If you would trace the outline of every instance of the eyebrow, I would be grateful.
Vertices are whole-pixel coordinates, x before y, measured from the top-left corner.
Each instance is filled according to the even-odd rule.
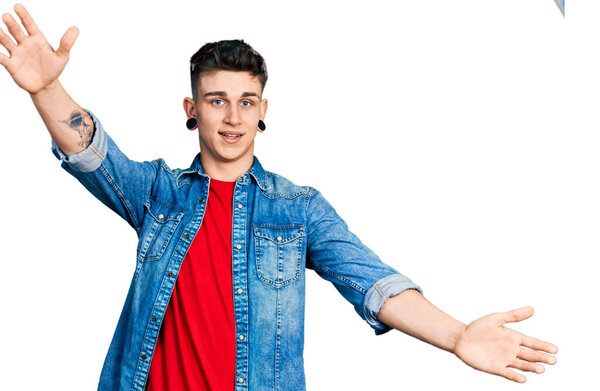
[[[214,96],[221,96],[226,97],[227,95],[228,94],[224,91],[212,91],[203,95],[203,97]],[[240,96],[244,97],[248,97],[253,96],[260,98],[255,92],[245,92]]]

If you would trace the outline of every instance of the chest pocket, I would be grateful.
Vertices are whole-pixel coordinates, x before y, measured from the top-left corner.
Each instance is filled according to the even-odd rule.
[[[300,275],[300,268],[304,266],[301,261],[303,242],[305,234],[303,225],[294,226],[253,225],[255,244],[256,266],[258,278],[263,282],[276,288],[285,286],[299,279]]]
[[[184,212],[178,208],[158,199],[150,198],[144,204],[145,215],[144,220],[140,234],[137,251],[138,261],[152,261],[158,259],[162,256],[183,216]]]

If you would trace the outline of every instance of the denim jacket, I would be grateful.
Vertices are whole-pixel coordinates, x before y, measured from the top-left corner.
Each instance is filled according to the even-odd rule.
[[[306,389],[303,359],[305,299],[305,269],[311,269],[330,282],[379,336],[391,328],[377,320],[377,315],[385,300],[407,289],[422,289],[383,261],[351,232],[332,206],[317,189],[309,186],[300,186],[277,174],[264,170],[255,155],[251,168],[238,178],[234,187],[232,229],[232,277],[236,338],[235,391],[301,391]],[[201,166],[199,152],[188,169],[170,169],[163,159],[140,162],[130,160],[117,146],[93,114],[87,110],[94,122],[95,130],[91,144],[81,152],[68,156],[52,140],[52,152],[61,162],[61,167],[74,177],[99,200],[127,221],[138,235],[136,266],[124,305],[100,375],[98,390],[144,390],[161,324],[183,260],[202,222],[208,199],[210,179]],[[350,185],[348,194],[360,189]]]

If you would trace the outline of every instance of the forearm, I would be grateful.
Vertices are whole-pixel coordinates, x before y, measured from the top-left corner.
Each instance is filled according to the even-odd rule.
[[[465,324],[456,320],[436,307],[417,291],[413,289],[407,289],[401,293],[386,300],[378,314],[378,319],[389,326],[442,349],[453,352],[456,340],[461,331],[467,326]]]
[[[36,93],[30,95],[34,104],[46,126],[52,138],[63,152],[68,155],[77,153],[85,149],[91,142],[94,129],[94,125],[91,118],[68,94],[57,79],[52,84]]]

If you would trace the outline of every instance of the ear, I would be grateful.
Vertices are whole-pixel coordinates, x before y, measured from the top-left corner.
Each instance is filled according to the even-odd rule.
[[[260,114],[259,118],[264,121],[264,117],[265,118],[268,106],[268,100],[266,99],[262,99],[260,103]]]
[[[183,103],[184,110],[188,119],[192,117],[197,118],[195,107],[195,103],[193,99],[188,97],[185,97]]]

